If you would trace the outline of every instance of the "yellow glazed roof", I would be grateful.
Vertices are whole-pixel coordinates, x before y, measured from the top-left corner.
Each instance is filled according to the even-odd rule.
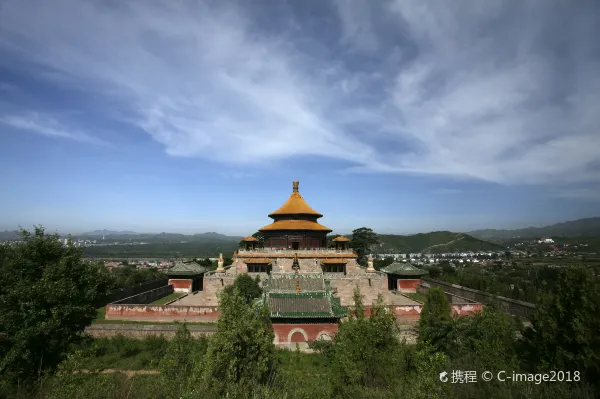
[[[279,220],[258,230],[261,231],[266,231],[289,230],[301,230],[322,231],[331,232],[332,230],[325,226],[313,221],[301,220]]]
[[[277,210],[269,215],[269,217],[284,215],[296,215],[294,214],[313,215],[318,217],[322,217],[323,215],[317,212],[310,207],[306,202],[301,195],[298,190],[299,182],[294,180],[293,185],[293,192],[285,203]]]
[[[335,238],[331,241],[336,242],[347,242],[351,241],[347,238],[343,236],[340,236]]]

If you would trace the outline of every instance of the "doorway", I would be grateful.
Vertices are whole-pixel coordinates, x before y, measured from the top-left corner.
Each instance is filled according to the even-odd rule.
[[[292,249],[294,250],[298,250],[299,248],[299,242],[295,241],[293,242],[292,243]]]

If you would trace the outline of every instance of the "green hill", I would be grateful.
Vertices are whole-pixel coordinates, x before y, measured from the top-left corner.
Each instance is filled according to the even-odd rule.
[[[500,251],[505,249],[504,246],[486,241],[481,240],[463,233],[455,233],[447,231],[438,231],[407,236],[397,235],[379,235],[380,241],[380,246],[376,252],[384,253],[388,252],[393,253],[438,253],[476,251]]]

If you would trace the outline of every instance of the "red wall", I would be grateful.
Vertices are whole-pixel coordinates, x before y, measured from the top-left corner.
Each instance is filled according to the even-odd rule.
[[[218,307],[186,306],[158,305],[122,305],[110,304],[106,306],[106,319],[119,320],[150,321],[178,321],[199,322],[216,322],[219,315]]]
[[[190,279],[169,279],[168,284],[173,286],[176,293],[177,292],[181,292],[181,290],[187,290],[187,292],[191,292],[192,288],[192,283],[194,282]]]
[[[323,333],[329,335],[332,339],[338,331],[338,324],[330,323],[328,324],[273,324],[273,328],[276,336],[275,339],[277,344],[286,344],[300,342],[308,342],[317,340],[320,334]]]
[[[397,282],[397,289],[402,292],[410,292],[415,293],[416,291],[416,286],[421,283],[421,279],[398,279]]]

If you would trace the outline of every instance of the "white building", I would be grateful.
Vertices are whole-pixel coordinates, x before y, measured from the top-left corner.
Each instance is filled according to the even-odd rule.
[[[550,238],[542,238],[538,240],[538,243],[546,243],[546,244],[550,243],[554,243],[554,240]]]

